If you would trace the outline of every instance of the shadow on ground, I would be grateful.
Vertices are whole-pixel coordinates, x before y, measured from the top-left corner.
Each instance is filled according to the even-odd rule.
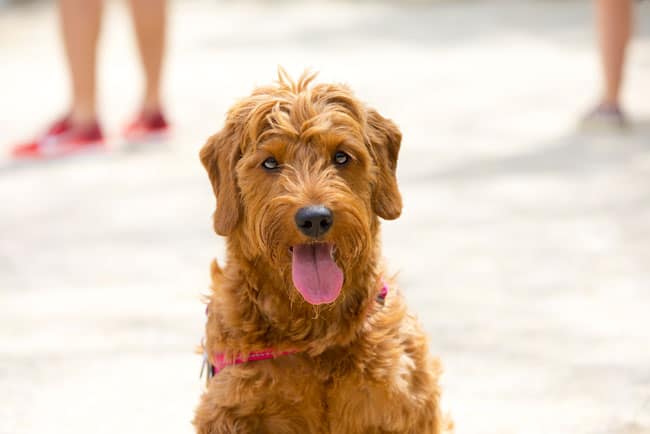
[[[485,158],[464,162],[456,166],[435,172],[430,175],[430,180],[462,180],[466,181],[483,179],[508,174],[545,174],[550,173],[558,175],[568,174],[591,173],[605,171],[638,159],[650,157],[650,119],[637,122],[626,132],[611,132],[606,134],[594,132],[582,132],[578,131],[539,146],[534,146],[527,152],[502,158]]]

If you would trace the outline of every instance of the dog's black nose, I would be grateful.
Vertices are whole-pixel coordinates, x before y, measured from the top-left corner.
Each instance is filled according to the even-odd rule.
[[[314,206],[310,206],[299,209],[295,216],[295,220],[296,224],[302,233],[312,238],[316,238],[326,233],[332,225],[333,221],[333,215],[330,209],[321,205],[316,205]]]

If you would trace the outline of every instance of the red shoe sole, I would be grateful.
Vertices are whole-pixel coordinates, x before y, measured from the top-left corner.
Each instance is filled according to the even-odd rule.
[[[99,151],[104,151],[108,149],[103,139],[98,141],[70,144],[65,144],[53,146],[51,148],[43,147],[35,147],[22,150],[20,149],[12,151],[11,157],[16,160],[45,160],[62,158],[77,155],[82,155],[91,153],[95,153]]]

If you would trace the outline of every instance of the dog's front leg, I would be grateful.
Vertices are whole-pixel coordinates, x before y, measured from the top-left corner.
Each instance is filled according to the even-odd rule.
[[[208,400],[204,400],[197,410],[194,422],[197,434],[326,434],[319,425],[323,418],[303,414],[300,410],[286,406],[281,400],[261,406],[255,405],[259,408],[255,411],[251,406],[239,406],[229,409],[211,407]]]
[[[201,405],[197,411],[195,418],[193,422],[197,434],[254,434],[264,432],[258,429],[258,422],[254,418],[244,417],[239,417],[233,414],[228,409],[216,409],[212,408],[208,410]]]
[[[322,400],[323,393],[319,382],[314,380],[313,376],[302,375],[294,371],[291,381],[280,382],[271,380],[274,378],[289,378],[290,374],[286,372],[280,377],[275,370],[262,371],[266,362],[258,362],[252,367],[230,368],[211,380],[209,387],[202,397],[193,421],[197,434],[328,434]]]

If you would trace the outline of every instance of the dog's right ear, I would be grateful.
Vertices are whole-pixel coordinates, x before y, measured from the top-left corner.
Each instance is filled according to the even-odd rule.
[[[236,179],[236,165],[241,155],[239,144],[232,123],[227,121],[225,127],[219,132],[209,138],[200,152],[200,159],[208,174],[217,200],[217,205],[213,217],[214,230],[218,235],[228,236],[237,225],[241,215],[239,195]]]

